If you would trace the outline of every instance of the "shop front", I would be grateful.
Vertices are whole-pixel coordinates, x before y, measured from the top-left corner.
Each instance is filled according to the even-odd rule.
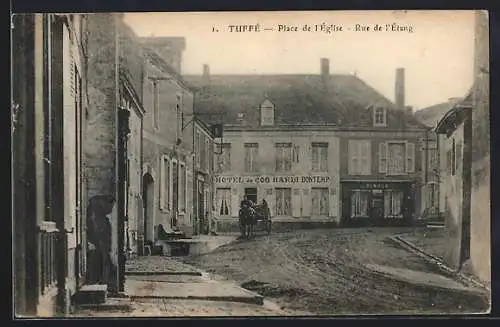
[[[400,225],[406,225],[411,223],[414,212],[415,190],[415,181],[341,181],[342,195],[342,217],[341,221],[342,225],[369,226]]]
[[[218,221],[227,223],[237,222],[240,203],[246,195],[252,202],[260,204],[265,200],[270,210],[273,222],[282,222],[286,223],[295,222],[305,223],[310,222],[338,222],[338,179],[325,174],[319,175],[274,176],[270,175],[248,176],[215,176],[215,183],[216,192],[215,201],[215,208]]]

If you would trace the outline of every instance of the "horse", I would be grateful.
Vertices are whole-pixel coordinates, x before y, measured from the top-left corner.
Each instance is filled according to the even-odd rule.
[[[244,206],[239,210],[240,230],[242,235],[240,236],[244,239],[249,239],[253,237],[254,237],[254,226],[256,223],[256,213],[255,209],[249,206]]]

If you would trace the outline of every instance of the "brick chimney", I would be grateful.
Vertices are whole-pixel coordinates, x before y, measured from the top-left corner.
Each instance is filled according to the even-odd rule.
[[[405,72],[404,68],[397,68],[396,70],[395,85],[395,102],[397,109],[401,110],[405,110]]]
[[[202,79],[203,85],[209,85],[210,83],[210,72],[209,65],[205,64],[203,66],[203,72]]]
[[[321,76],[325,77],[329,75],[330,72],[329,71],[330,66],[329,59],[327,58],[321,58],[320,61],[320,68]]]

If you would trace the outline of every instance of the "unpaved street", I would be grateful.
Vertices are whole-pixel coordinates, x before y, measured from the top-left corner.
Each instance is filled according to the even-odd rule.
[[[422,259],[388,242],[387,237],[405,229],[375,228],[373,229],[354,229],[306,230],[258,237],[250,241],[242,241],[222,247],[209,254],[184,258],[185,261],[207,271],[238,282],[248,289],[253,290],[275,301],[287,309],[306,311],[316,314],[390,314],[476,312],[488,309],[487,302],[452,292],[413,285],[389,279],[373,272],[364,265],[373,264],[431,272],[436,272]]]

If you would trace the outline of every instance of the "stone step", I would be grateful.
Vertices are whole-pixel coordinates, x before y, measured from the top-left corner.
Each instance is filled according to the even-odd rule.
[[[92,284],[94,285],[85,285],[80,288],[75,294],[73,298],[74,303],[78,306],[82,305],[91,304],[101,304],[106,302],[108,290],[108,285]]]
[[[125,298],[107,298],[105,302],[101,303],[94,304],[88,303],[90,304],[80,304],[75,306],[76,314],[81,313],[86,311],[90,311],[95,312],[95,311],[102,312],[131,312],[133,309],[130,299],[127,297]]]

